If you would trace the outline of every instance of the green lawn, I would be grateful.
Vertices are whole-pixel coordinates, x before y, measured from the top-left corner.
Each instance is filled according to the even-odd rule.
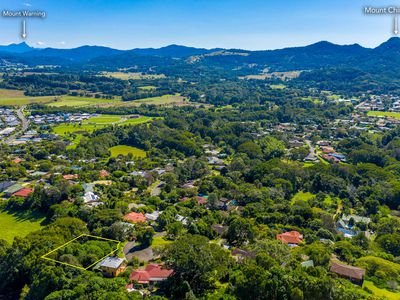
[[[88,97],[68,96],[60,96],[62,97],[58,97],[56,101],[53,101],[47,104],[48,106],[57,107],[61,107],[65,106],[70,107],[78,107],[107,103],[113,103],[120,102],[120,100],[114,99],[104,99]]]
[[[385,297],[390,300],[393,300],[400,299],[400,293],[397,293],[389,291],[388,290],[379,288],[375,286],[373,282],[365,280],[363,284],[363,288],[367,288],[370,291],[375,295],[379,297]]]
[[[296,194],[295,194],[291,200],[291,204],[293,204],[298,201],[308,201],[317,195],[311,194],[313,193],[300,191]],[[332,198],[330,195],[326,195],[324,202],[325,205],[331,205],[334,203]]]
[[[391,112],[375,111],[368,111],[368,116],[384,117],[387,116],[387,117],[400,118],[400,112]]]
[[[44,216],[38,213],[21,212],[17,212],[13,213],[2,210],[0,213],[0,226],[1,230],[0,235],[0,239],[4,239],[11,244],[15,236],[26,237],[30,232],[40,230],[42,226],[41,223],[45,220]]]
[[[130,153],[135,157],[146,157],[146,152],[138,148],[133,147],[124,145],[120,145],[109,148],[109,149],[111,153],[111,157],[116,157],[119,155],[127,155]]]
[[[152,247],[157,247],[166,245],[172,243],[172,241],[164,239],[164,237],[160,236],[155,236],[153,239],[152,243]]]
[[[307,192],[299,191],[298,193],[294,195],[291,201],[292,204],[298,201],[307,201],[315,197],[315,195],[309,192]]]

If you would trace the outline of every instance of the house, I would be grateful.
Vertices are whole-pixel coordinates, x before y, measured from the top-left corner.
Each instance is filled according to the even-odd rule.
[[[144,214],[142,213],[131,212],[124,216],[124,220],[129,221],[133,223],[138,223],[147,221],[146,220],[146,218]]]
[[[27,188],[23,188],[18,191],[12,194],[12,196],[25,198],[29,196],[33,191],[33,189]]]
[[[92,192],[86,192],[83,197],[83,199],[85,203],[96,202],[100,197],[94,193]]]
[[[315,162],[319,160],[317,156],[314,154],[311,153],[307,155],[304,159],[305,162]]]
[[[349,279],[351,281],[356,284],[362,285],[363,283],[364,278],[365,274],[365,269],[343,264],[337,261],[331,261],[330,269],[329,270],[334,273],[340,276],[341,277]]]
[[[156,221],[162,212],[160,211],[155,211],[151,213],[145,213],[145,216],[148,221]]]
[[[133,270],[129,278],[132,281],[142,284],[153,284],[167,279],[173,272],[173,270],[165,268],[164,267],[163,265],[159,264],[149,264],[143,269]]]
[[[103,272],[104,275],[112,277],[118,276],[119,274],[125,270],[126,266],[125,260],[121,258],[110,256],[104,259],[99,265],[99,269]]]
[[[241,262],[245,259],[255,259],[256,257],[256,253],[253,251],[244,250],[239,248],[236,248],[232,250],[231,255],[237,260],[235,261]]]
[[[303,239],[303,235],[300,233],[296,231],[288,231],[290,232],[285,232],[281,234],[277,234],[276,237],[277,239],[290,246],[296,246],[301,243]]]
[[[71,180],[79,178],[79,175],[77,174],[65,174],[67,175],[63,175],[63,179],[67,180]]]
[[[24,187],[20,184],[16,183],[17,184],[14,184],[10,186],[6,189],[5,188],[4,193],[6,197],[10,197],[10,196],[23,188]]]
[[[18,164],[23,161],[22,160],[22,159],[18,157],[17,157],[13,160],[12,161],[13,163]]]
[[[334,147],[326,146],[321,146],[321,148],[322,152],[327,154],[329,153],[333,153],[336,151],[332,148]]]
[[[314,267],[314,261],[312,260],[308,260],[301,262],[301,266],[306,268],[310,267]]]
[[[363,223],[367,225],[371,222],[371,218],[365,217],[349,214],[351,215],[343,215],[341,219],[336,223],[336,230],[342,233],[343,233],[344,237],[351,238],[357,235],[360,231],[354,229],[354,225],[358,223]],[[353,219],[353,222],[349,221]]]
[[[220,224],[215,224],[211,226],[214,231],[219,235],[223,235],[228,229],[228,226],[224,226]]]
[[[2,192],[9,188],[10,187],[15,184],[15,181],[1,181],[0,184],[0,192]]]
[[[109,176],[109,172],[105,170],[101,170],[99,173],[99,177],[103,178]]]
[[[208,200],[207,197],[197,196],[196,199],[197,199],[197,203],[201,205],[202,205],[206,204]]]

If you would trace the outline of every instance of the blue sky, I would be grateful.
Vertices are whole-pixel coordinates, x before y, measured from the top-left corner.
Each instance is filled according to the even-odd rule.
[[[327,0],[167,0],[35,0],[0,0],[0,9],[18,10],[22,9],[43,10],[47,13],[47,19],[27,19],[28,36],[27,43],[37,47],[71,48],[83,45],[102,45],[122,49],[141,47],[157,47],[173,44],[210,48],[215,47],[252,49],[269,49],[305,45],[322,40],[327,40],[335,43],[344,44],[358,43],[364,46],[373,47],[392,37],[392,18],[388,16],[367,16],[362,13],[362,7],[366,5],[390,5],[395,1]],[[0,17],[0,44],[6,44],[20,42],[20,19]]]

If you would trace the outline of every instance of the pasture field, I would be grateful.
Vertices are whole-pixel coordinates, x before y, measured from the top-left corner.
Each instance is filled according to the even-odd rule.
[[[23,237],[27,236],[31,232],[35,231],[40,230],[42,226],[41,223],[45,220],[44,216],[38,213],[20,212],[11,212],[3,210],[0,213],[0,228],[2,229],[0,235],[0,239],[4,239],[11,244],[15,236]]]
[[[365,280],[363,284],[363,288],[365,288],[372,292],[375,296],[381,297],[385,297],[390,300],[393,300],[400,299],[400,293],[391,292],[391,291],[384,289],[383,289],[376,287],[372,281],[369,281]]]
[[[150,79],[158,79],[167,77],[163,74],[144,74],[140,72],[104,72],[100,75],[103,76],[120,79],[123,80],[128,80],[133,79],[131,80]]]
[[[165,95],[157,97],[146,98],[137,100],[129,101],[126,102],[131,102],[138,105],[142,104],[161,105],[166,105],[178,103],[183,102],[187,99],[179,94],[174,94],[176,95]]]
[[[158,88],[155,86],[147,85],[149,86],[144,86],[138,87],[138,89],[143,90],[155,90]]]
[[[285,85],[281,84],[274,84],[269,86],[271,87],[269,88],[274,89],[279,89],[277,90],[285,89],[286,87]]]
[[[135,157],[142,157],[140,158],[146,157],[146,152],[138,148],[124,145],[119,145],[109,148],[109,149],[111,153],[111,157],[116,157],[119,155],[127,155],[130,153]]]
[[[90,118],[82,122],[82,124],[72,123],[59,124],[53,127],[54,133],[63,136],[74,133],[76,136],[72,141],[71,145],[67,146],[67,149],[71,149],[75,148],[82,138],[84,133],[91,133],[94,131],[110,125],[134,125],[148,122],[152,120],[152,117],[142,116],[135,118],[130,119],[129,116],[121,115],[101,115],[94,117]]]
[[[20,106],[29,104],[34,103],[47,103],[53,100],[54,100],[55,96],[50,96],[34,97],[26,96],[24,95],[24,91],[7,89],[0,89],[0,105],[9,106]]]
[[[374,111],[368,111],[368,116],[383,117],[391,117],[395,118],[400,119],[400,112],[392,112]]]
[[[109,99],[93,98],[89,97],[67,96],[60,96],[62,97],[57,97],[55,101],[50,102],[46,105],[53,107],[64,107],[62,106],[71,107],[79,107],[93,105],[107,103],[115,103],[121,101],[117,99]]]

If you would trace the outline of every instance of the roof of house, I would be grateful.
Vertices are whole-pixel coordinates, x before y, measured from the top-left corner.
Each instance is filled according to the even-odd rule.
[[[106,267],[111,268],[118,269],[124,261],[124,259],[116,257],[108,256],[110,257],[107,257],[100,263],[100,267]]]
[[[146,220],[146,218],[144,214],[142,213],[131,212],[124,216],[124,220],[133,222],[134,223],[141,222],[145,222]]]
[[[78,174],[65,174],[67,175],[63,175],[63,178],[66,180],[76,179],[80,177],[79,176]]]
[[[350,221],[351,218],[353,218],[353,219],[356,223],[360,223],[361,222],[367,224],[371,222],[371,219],[367,217],[364,217],[356,215],[351,215],[353,214],[347,215],[343,214],[342,219],[343,220],[347,222]]]
[[[10,194],[12,194],[22,189],[24,187],[20,184],[16,183],[17,184],[14,184],[8,187],[4,192]]]
[[[100,178],[101,177],[104,177],[109,176],[109,172],[105,170],[101,170],[99,173]]]
[[[159,281],[165,279],[167,279],[173,272],[173,270],[165,268],[162,264],[149,264],[144,268],[146,269],[136,270],[132,271],[129,278],[133,281],[137,281],[139,283],[149,283],[149,281]]]
[[[150,276],[147,271],[143,270],[134,270],[130,275],[129,279],[132,281],[136,281],[139,283],[149,283],[150,279]]]
[[[173,272],[173,270],[165,268],[163,265],[159,264],[150,264],[146,266],[145,270],[149,275],[151,279],[156,278],[168,278]]]
[[[13,196],[22,197],[26,197],[33,192],[33,189],[27,188],[23,188],[18,191],[12,194]]]
[[[334,261],[331,262],[330,271],[332,272],[347,278],[362,280],[365,274],[365,269],[360,268],[348,265],[342,264],[338,262]]]
[[[287,244],[298,244],[302,242],[303,236],[303,235],[296,231],[288,231],[290,232],[285,232],[281,234],[277,234],[276,237],[278,239]]]

